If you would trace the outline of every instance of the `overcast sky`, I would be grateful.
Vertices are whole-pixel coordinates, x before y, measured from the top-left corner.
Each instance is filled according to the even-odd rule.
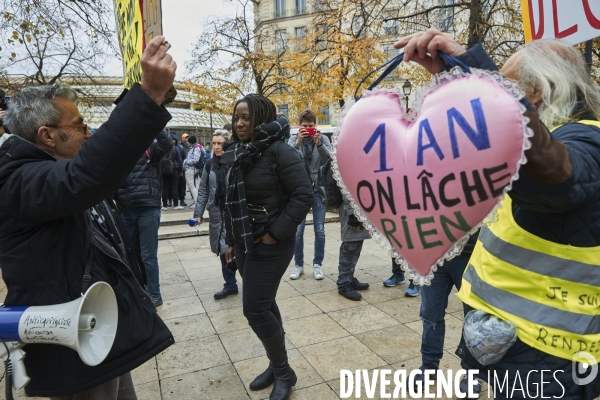
[[[238,1],[220,0],[162,0],[163,28],[164,35],[172,45],[170,53],[178,64],[176,80],[179,80],[185,77],[185,62],[191,59],[191,51],[196,38],[201,34],[203,24],[210,16],[219,15],[235,15],[235,5]],[[107,62],[104,69],[106,75],[113,76],[122,75],[122,66],[121,61]]]

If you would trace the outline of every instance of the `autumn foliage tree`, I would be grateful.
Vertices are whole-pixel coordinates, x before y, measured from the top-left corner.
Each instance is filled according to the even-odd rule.
[[[287,74],[283,79],[286,92],[277,94],[278,98],[293,105],[300,103],[299,107],[308,106],[314,108],[333,102],[342,107],[353,94],[361,81],[368,73],[398,53],[392,49],[393,43],[402,36],[434,27],[448,32],[467,48],[481,42],[495,61],[501,63],[524,43],[519,0],[373,0],[369,1],[353,0],[319,0],[319,7],[307,29],[306,35],[300,50],[289,52],[284,56]],[[380,86],[399,86],[406,78],[416,87],[429,80],[429,74],[423,69],[411,63],[400,65],[389,80],[383,81]],[[361,89],[365,89],[379,74],[375,74],[365,81]]]
[[[250,13],[251,8],[267,10],[263,3],[256,0],[238,0],[242,11],[234,18],[213,20],[198,40],[195,51],[196,59],[191,66],[200,70],[196,80],[205,87],[238,95],[252,91],[269,96],[277,105],[286,104],[292,121],[303,108],[312,108],[321,117],[320,108],[333,104],[340,108],[352,97],[362,81],[371,71],[399,53],[391,46],[401,37],[431,28],[447,32],[468,49],[479,42],[499,66],[524,45],[524,39],[520,0],[315,0],[309,12],[303,34],[290,39],[278,37],[278,19],[263,21],[255,28]],[[431,75],[415,63],[402,63],[379,87],[397,87],[397,90],[407,78],[416,89],[429,80]],[[600,58],[599,46],[595,44],[592,73],[598,75],[597,68]],[[364,81],[358,94],[377,77],[377,72]]]
[[[189,70],[195,73],[195,81],[215,89],[223,88],[234,89],[238,95],[253,92],[267,96],[271,95],[279,88],[283,56],[286,51],[272,51],[263,47],[272,36],[273,32],[266,29],[255,32],[253,24],[251,0],[238,0],[238,10],[236,15],[232,17],[216,17],[209,20],[205,26],[201,35],[197,38],[192,55],[193,59],[187,66]]]
[[[51,84],[68,76],[72,79],[81,76],[88,78],[93,75],[101,75],[101,71],[108,54],[116,56],[118,52],[112,7],[112,0],[79,1],[71,0],[18,0],[0,0],[0,69],[9,77],[18,77],[21,85],[42,84]]]
[[[388,38],[383,26],[387,8],[394,3],[390,0],[369,1],[355,0],[329,0],[321,2],[322,13],[314,18],[311,33],[308,38],[311,43],[311,49],[316,60],[322,59],[327,69],[327,88],[335,101],[342,107],[346,99],[353,94],[361,79],[371,71],[383,63],[387,57],[380,43]]]
[[[358,0],[320,0],[318,10],[307,26],[304,37],[295,38],[284,58],[284,69],[288,73],[282,77],[284,90],[276,95],[279,100],[290,105],[290,114],[294,115],[305,108],[319,109],[332,103],[343,107],[347,99],[352,96],[362,79],[371,71],[378,67],[393,54],[385,52],[391,48],[390,40],[396,39],[390,32],[385,30],[384,21],[389,9],[393,4],[392,0],[363,1]],[[364,82],[363,89],[378,76],[374,75]]]
[[[213,88],[213,92],[223,87],[234,88],[238,95],[252,91],[272,98],[276,104],[289,104],[289,115],[293,117],[304,108],[309,107],[316,110],[331,103],[336,103],[341,106],[354,91],[362,77],[382,63],[389,56],[378,43],[386,35],[383,28],[387,8],[394,0],[361,1],[357,0],[319,0],[319,9],[307,25],[305,35],[288,40],[277,36],[278,29],[277,24],[264,24],[255,29],[250,12],[256,1],[238,0],[239,10],[235,17],[213,19],[208,22],[203,33],[197,40],[193,54],[194,60],[187,67],[196,73],[195,82]]]
[[[237,92],[237,88],[226,83],[220,82],[213,82],[209,85],[193,79],[183,82],[183,89],[193,97],[194,108],[198,110],[213,113],[222,113],[226,115],[231,115]]]
[[[401,0],[402,3],[397,12],[391,19],[398,21],[406,33],[411,33],[433,27],[451,34],[456,40],[467,48],[473,47],[476,43],[481,43],[488,53],[496,62],[501,64],[524,44],[524,37],[520,1],[516,0],[423,0],[416,1],[408,0]]]

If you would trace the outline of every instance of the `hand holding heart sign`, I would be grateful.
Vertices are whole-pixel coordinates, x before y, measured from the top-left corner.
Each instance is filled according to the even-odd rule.
[[[444,260],[459,254],[469,234],[492,212],[512,180],[516,179],[519,166],[524,160],[524,149],[527,143],[527,127],[522,114],[524,109],[517,100],[522,96],[514,85],[499,74],[473,69],[468,73],[456,69],[435,76],[416,105],[417,114],[412,116],[413,121],[407,121],[398,93],[386,89],[366,92],[360,100],[346,108],[340,129],[334,138],[335,154],[342,190],[351,197],[356,213],[366,224],[375,238],[395,257],[401,257],[402,266],[411,268],[419,274],[421,283],[429,282],[433,268]]]

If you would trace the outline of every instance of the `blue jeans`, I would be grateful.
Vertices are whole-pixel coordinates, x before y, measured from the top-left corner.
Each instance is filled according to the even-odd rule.
[[[400,280],[403,280],[405,277],[404,271],[401,269],[400,265],[396,263],[394,259],[392,257],[392,272],[393,276],[400,278]]]
[[[314,255],[313,264],[321,265],[324,257],[325,249],[325,231],[324,226],[326,213],[326,209],[323,205],[319,196],[318,192],[314,192],[314,199],[312,208],[314,232],[315,232]],[[298,227],[296,234],[296,241],[294,257],[296,267],[297,266],[304,266],[303,242],[304,244],[303,238],[306,220],[305,218]]]
[[[124,222],[129,235],[133,242],[139,237],[142,261],[144,265],[147,279],[146,290],[152,300],[161,300],[159,277],[159,269],[157,253],[158,243],[158,231],[160,224],[161,209],[157,208],[133,208],[120,213]]]
[[[463,273],[469,261],[471,254],[461,254],[450,261],[446,261],[442,267],[438,267],[431,284],[422,286],[420,316],[423,322],[423,329],[421,350],[423,363],[432,366],[439,366],[439,362],[443,356],[443,351],[445,335],[445,311],[448,305],[448,298],[454,285],[460,290]]]
[[[220,255],[220,258],[222,266],[222,272],[225,283],[223,289],[230,291],[238,290],[237,282],[236,280],[235,273],[230,270],[226,267],[227,264],[224,253],[223,255]],[[236,263],[235,259],[231,262]]]

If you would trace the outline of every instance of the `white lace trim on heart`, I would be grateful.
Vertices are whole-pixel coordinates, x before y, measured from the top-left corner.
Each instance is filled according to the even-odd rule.
[[[523,142],[522,155],[516,166],[517,173],[511,179],[508,185],[504,188],[504,192],[492,210],[484,220],[463,237],[453,246],[432,266],[429,274],[425,276],[419,275],[402,257],[393,247],[387,239],[367,217],[363,211],[356,203],[342,180],[337,163],[337,144],[340,131],[347,113],[356,102],[354,99],[347,101],[341,112],[340,123],[333,133],[332,154],[333,175],[341,189],[342,194],[348,199],[355,215],[369,231],[373,237],[401,267],[415,284],[424,285],[429,285],[438,267],[457,256],[461,253],[471,234],[482,226],[494,222],[497,217],[497,211],[501,206],[500,204],[507,192],[511,190],[513,182],[518,179],[520,166],[527,162],[525,151],[531,148],[530,138],[535,134],[528,126],[530,119],[524,115],[526,108],[519,101],[524,97],[516,83],[506,78],[501,73],[471,68],[471,73],[467,73],[457,67],[447,72],[443,72],[433,76],[432,80],[424,86],[422,91],[418,94],[413,109],[420,110],[425,96],[443,84],[450,81],[471,75],[483,76],[499,84],[518,101],[522,115],[523,127]],[[419,115],[417,110],[408,115],[402,103],[403,95],[395,90],[383,88],[376,88],[372,90],[363,92],[362,97],[368,97],[380,92],[387,92],[397,95],[401,108],[405,113],[404,118],[410,121],[415,121]]]

